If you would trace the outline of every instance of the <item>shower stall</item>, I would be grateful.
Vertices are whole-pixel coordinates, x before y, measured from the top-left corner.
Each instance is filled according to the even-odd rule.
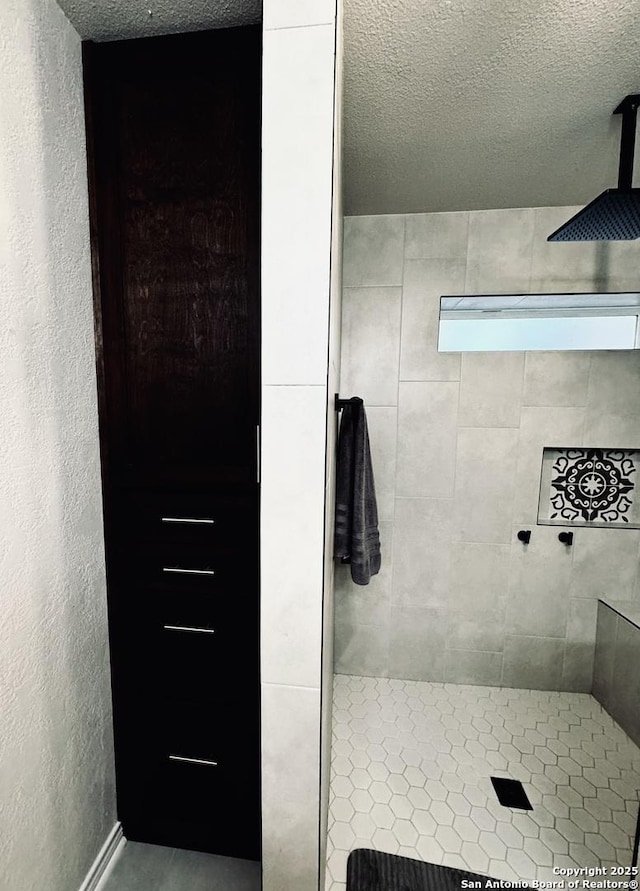
[[[615,880],[615,870],[633,867],[640,784],[640,724],[635,707],[640,698],[640,531],[634,497],[640,439],[640,355],[635,349],[438,352],[439,309],[441,296],[635,292],[638,286],[633,244],[551,244],[546,237],[578,208],[559,207],[345,218],[340,397],[361,396],[366,406],[378,504],[383,567],[367,587],[352,584],[348,566],[335,565],[334,676],[326,889],[343,891],[349,852],[367,848],[511,881],[559,881],[573,870],[599,867]],[[586,508],[575,496],[575,473],[580,473]],[[607,504],[596,498],[603,475]]]

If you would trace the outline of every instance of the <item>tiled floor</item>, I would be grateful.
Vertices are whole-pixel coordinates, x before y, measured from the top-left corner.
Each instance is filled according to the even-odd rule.
[[[335,676],[328,855],[327,891],[344,891],[348,851],[358,847],[367,847],[511,880],[551,880],[553,866],[630,865],[640,789],[640,751],[590,695],[354,677]],[[512,810],[498,803],[489,777],[509,776],[524,783],[533,811]]]
[[[128,841],[108,877],[100,886],[100,891],[261,891],[261,870],[260,863],[165,847]]]

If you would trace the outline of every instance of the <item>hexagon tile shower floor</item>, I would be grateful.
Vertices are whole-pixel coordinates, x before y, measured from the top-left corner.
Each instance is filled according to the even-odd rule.
[[[350,849],[365,847],[468,870],[507,880],[554,880],[553,867],[631,864],[640,786],[640,750],[590,695],[457,685],[338,675],[334,677],[333,736],[326,891],[344,891],[346,876],[346,862]],[[521,781],[534,808],[528,812],[499,805],[489,776],[508,776]]]

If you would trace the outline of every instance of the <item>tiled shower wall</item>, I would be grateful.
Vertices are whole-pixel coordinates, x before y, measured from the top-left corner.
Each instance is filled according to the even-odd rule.
[[[437,354],[439,296],[467,293],[505,293],[637,290],[640,286],[639,244],[549,244],[545,238],[577,209],[566,207],[345,218],[341,396],[363,396],[367,407],[379,509],[384,568],[367,588],[351,584],[347,567],[337,567],[335,661],[338,673],[411,679],[578,691],[591,690],[597,595],[620,599],[640,598],[638,573],[640,530],[577,528],[572,549],[558,542],[560,527],[536,526],[542,446],[594,446],[635,448],[640,446],[640,352],[529,352]],[[516,539],[518,529],[532,529],[531,542],[526,548]]]

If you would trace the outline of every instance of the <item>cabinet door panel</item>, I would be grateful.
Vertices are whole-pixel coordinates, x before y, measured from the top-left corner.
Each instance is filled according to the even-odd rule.
[[[258,421],[260,44],[258,29],[233,29],[222,32],[96,46],[94,50],[95,100],[101,139],[95,153],[108,189],[98,189],[98,201],[109,218],[101,229],[103,343],[107,410],[110,424],[108,458],[113,479],[120,483],[158,484],[191,481],[256,485],[256,425]]]
[[[246,721],[246,714],[237,708],[177,702],[160,705],[148,722],[153,731],[132,753],[127,767],[136,778],[136,794],[128,808],[124,828],[128,838],[137,838],[140,832],[163,843],[167,832],[171,831],[174,838],[190,837],[197,847],[224,849],[232,856],[258,857],[259,848],[259,784],[256,727]]]

